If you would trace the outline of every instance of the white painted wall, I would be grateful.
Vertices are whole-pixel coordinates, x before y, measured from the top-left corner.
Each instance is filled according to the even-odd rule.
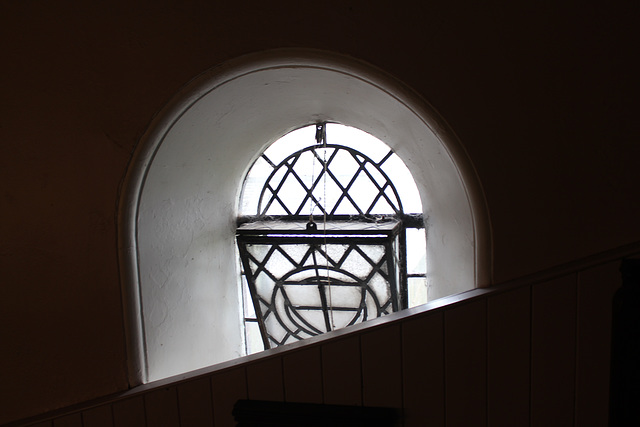
[[[430,107],[394,80],[372,68],[351,59],[317,52],[279,51],[244,57],[200,77],[182,92],[156,120],[145,137],[129,175],[124,202],[124,252],[129,320],[129,343],[132,353],[138,353],[140,381],[159,379],[237,357],[242,354],[241,321],[234,243],[234,221],[243,177],[257,156],[272,142],[295,128],[325,120],[360,128],[385,142],[402,158],[413,175],[421,195],[427,222],[427,271],[431,299],[457,293],[489,282],[490,250],[489,225],[483,198],[472,168],[460,146]],[[479,258],[483,250],[487,258]]]

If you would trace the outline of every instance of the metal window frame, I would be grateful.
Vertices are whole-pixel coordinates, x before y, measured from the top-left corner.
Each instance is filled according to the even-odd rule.
[[[298,229],[283,229],[277,230],[252,227],[238,229],[237,240],[245,275],[265,348],[284,344],[291,338],[296,340],[333,330],[335,326],[330,319],[332,311],[355,311],[349,325],[391,313],[402,308],[400,295],[405,292],[398,278],[397,252],[394,248],[399,237],[400,223],[394,220],[386,229],[368,228],[364,234],[361,230],[342,230],[329,235],[315,228],[303,232]],[[318,286],[321,302],[320,306],[297,306],[286,296],[287,286],[310,286]],[[344,287],[356,287],[362,295],[358,307],[344,307],[339,304],[328,304],[327,288]],[[360,277],[344,269],[344,265],[354,253],[366,262],[367,271],[365,277]],[[302,311],[322,310],[326,328],[321,330],[306,322],[298,313]],[[291,266],[285,274],[276,275],[269,270],[267,266],[275,253],[286,258]],[[283,339],[278,339],[269,332],[265,320],[274,315],[282,328],[287,331]],[[258,292],[255,279],[262,274],[267,275],[274,284],[271,295]],[[376,293],[368,284],[377,274],[387,285],[389,294],[387,299]],[[362,248],[368,245],[384,248],[379,259],[371,259]],[[305,255],[298,260],[293,259],[287,252],[287,246],[304,247]],[[260,245],[268,247],[263,258],[259,259],[250,252],[251,245]],[[328,248],[338,244],[344,249],[339,258],[335,259],[328,254]],[[284,298],[287,319],[282,319],[283,314],[278,311],[276,301],[278,297]],[[320,275],[320,271],[333,271],[332,275],[348,276],[351,280],[345,281]],[[290,279],[298,274],[315,271],[316,275],[301,281]],[[375,303],[375,313],[368,313],[367,301]],[[295,331],[289,327],[291,322],[298,327]],[[326,259],[326,264],[317,261]]]

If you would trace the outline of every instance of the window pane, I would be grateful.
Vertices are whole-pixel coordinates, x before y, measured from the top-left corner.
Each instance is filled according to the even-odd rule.
[[[416,277],[414,278],[409,278],[408,281],[409,307],[414,307],[428,302],[428,291],[427,282],[425,277]]]
[[[255,309],[252,301],[247,282],[245,276],[242,276],[243,295],[244,317],[247,318],[256,318]]]
[[[396,155],[392,155],[381,167],[389,177],[398,191],[401,200],[403,204],[404,213],[422,213],[422,205],[417,187],[409,170],[401,159]]]
[[[241,214],[246,215],[255,215],[257,211],[257,207],[259,196],[265,181],[273,170],[273,167],[261,157],[252,166],[250,174],[248,174],[244,184],[242,196],[242,203],[240,209]]]
[[[425,274],[426,270],[426,235],[424,229],[406,229],[407,245],[407,274]]]
[[[292,153],[313,144],[315,141],[315,126],[305,126],[305,127],[295,130],[283,136],[265,150],[265,154],[275,163],[279,163]]]
[[[258,324],[256,321],[245,321],[245,336],[246,342],[247,354],[251,354],[257,352],[263,351],[264,347]]]

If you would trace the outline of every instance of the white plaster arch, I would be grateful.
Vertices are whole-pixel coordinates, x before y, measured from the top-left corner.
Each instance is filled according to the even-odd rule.
[[[320,121],[336,122],[362,129],[388,144],[401,157],[413,175],[420,192],[427,221],[427,272],[431,296],[442,297],[491,283],[491,238],[489,217],[479,181],[462,145],[432,107],[400,82],[376,68],[349,57],[322,51],[285,49],[246,55],[203,73],[180,91],[153,121],[137,149],[126,176],[119,211],[119,243],[130,379],[133,385],[178,374],[241,356],[242,344],[234,241],[238,199],[244,176],[257,156],[272,142],[293,129]]]

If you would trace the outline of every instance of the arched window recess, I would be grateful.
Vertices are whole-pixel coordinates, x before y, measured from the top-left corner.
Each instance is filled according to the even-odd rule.
[[[244,356],[249,345],[242,332],[256,331],[258,351],[263,344],[249,292],[238,292],[239,271],[234,222],[240,217],[240,231],[273,220],[286,231],[296,222],[288,214],[300,214],[300,234],[305,235],[310,211],[321,237],[331,224],[357,226],[361,236],[369,228],[399,220],[407,235],[407,275],[409,308],[413,301],[430,301],[491,283],[491,229],[483,193],[473,167],[457,137],[438,113],[415,92],[384,72],[351,57],[315,50],[286,49],[254,53],[210,69],[182,89],[158,114],[139,143],[124,181],[119,208],[119,246],[130,380],[132,385],[152,381]],[[275,156],[267,142],[285,134],[285,139],[299,131],[290,131],[304,125],[326,122],[327,145],[340,144],[360,152],[362,183],[373,187],[372,200],[379,192],[366,173],[372,174],[381,189],[385,184],[375,164],[386,173],[399,195],[400,205],[391,187],[386,187],[377,204],[360,200],[368,194],[354,182],[347,193],[362,210],[362,216],[347,196],[333,204],[343,193],[327,172],[327,197],[323,197],[324,175],[310,194],[296,180],[305,174],[297,171],[307,158],[316,159],[307,172],[319,178],[325,153],[315,138],[315,125],[298,130],[309,133],[300,147],[289,140],[281,156]],[[258,197],[274,167],[258,154],[263,151],[276,167],[290,155],[313,144],[317,152],[305,151],[288,163],[295,171],[276,193],[280,196],[286,193],[292,200],[283,200],[289,213],[276,198],[266,209],[273,192],[265,189],[265,200],[258,210]],[[281,251],[266,246],[261,249],[272,252],[272,260],[265,263],[263,254],[254,252],[249,270],[256,278],[256,288],[274,280],[261,269],[283,276],[296,269]],[[335,285],[338,279],[348,283],[357,280],[350,276],[333,276],[338,267],[361,279],[351,261],[336,259],[337,246],[320,247],[336,264],[329,263],[333,303],[341,293],[353,296],[355,287]],[[386,147],[380,155],[367,151],[375,142],[353,147],[351,138],[338,137],[340,127],[333,122],[348,124],[382,140]],[[360,166],[348,150],[339,150],[333,161],[327,146],[327,166],[344,188],[350,183],[336,169],[340,155],[352,161],[352,176]],[[303,263],[304,246],[288,256],[302,267],[328,267],[319,249]],[[358,311],[340,311],[334,302],[333,316],[337,327],[349,322]],[[315,319],[311,326],[322,332],[327,329],[322,309],[304,313]],[[400,251],[389,276],[400,284]],[[395,176],[405,166],[411,173],[410,186]],[[374,305],[363,305],[361,312],[370,318],[377,314]],[[424,212],[426,230],[411,222]],[[296,287],[282,284],[288,296],[297,298]],[[426,262],[427,277],[412,277]],[[384,282],[377,275],[367,282],[370,287]],[[415,182],[419,196],[404,193]],[[356,248],[368,255],[372,245],[360,245]],[[420,258],[410,242],[426,250]],[[270,185],[277,190],[278,175],[274,174]],[[288,322],[283,298],[278,303]],[[391,147],[395,154],[380,163]],[[299,212],[297,208],[306,196],[308,202]],[[374,272],[389,268],[382,262]],[[318,299],[303,302],[317,307]],[[267,173],[255,180],[258,169]],[[301,275],[285,277],[298,282]],[[294,316],[299,326],[309,327]],[[281,341],[287,333],[273,336]],[[425,294],[416,298],[413,289]],[[392,302],[385,311],[394,311]],[[277,172],[287,174],[287,166]],[[363,257],[355,248],[350,252]],[[242,191],[242,205],[237,204]]]
[[[255,345],[258,330],[264,350],[358,323],[426,302],[424,230],[424,221],[417,189],[406,167],[388,146],[364,132],[337,124],[322,122],[299,131],[302,147],[278,142],[264,152],[248,173],[243,190],[237,235],[245,294],[245,320],[247,352],[262,350]],[[407,270],[408,229],[413,231],[409,239],[410,252],[419,259]],[[406,212],[400,193],[404,193],[413,208]],[[349,137],[361,138],[363,134],[368,143],[353,143]],[[315,130],[315,137],[309,132]]]

